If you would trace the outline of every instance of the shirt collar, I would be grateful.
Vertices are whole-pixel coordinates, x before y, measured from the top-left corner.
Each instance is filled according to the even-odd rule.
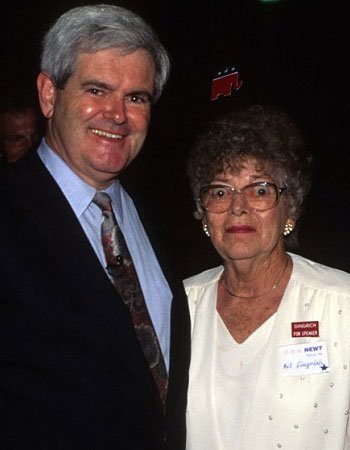
[[[96,189],[81,179],[46,143],[45,139],[42,139],[41,143],[38,149],[38,154],[44,164],[57,183],[70,204],[75,213],[79,219],[89,206],[95,194]],[[114,208],[117,208],[120,204],[120,184],[118,180],[103,191],[107,192],[111,197]]]

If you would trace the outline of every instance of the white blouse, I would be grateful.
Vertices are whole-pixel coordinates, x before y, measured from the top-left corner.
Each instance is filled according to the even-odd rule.
[[[192,353],[187,414],[187,450],[270,450],[274,449],[291,450],[341,450],[350,449],[348,428],[350,381],[350,275],[307,260],[292,253],[293,271],[278,311],[241,344],[235,342],[216,311],[217,286],[223,267],[215,268],[185,280],[185,286],[189,299],[192,327]]]

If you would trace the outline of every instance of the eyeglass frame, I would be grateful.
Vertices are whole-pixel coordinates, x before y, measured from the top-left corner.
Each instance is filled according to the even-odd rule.
[[[244,191],[247,187],[256,186],[273,186],[276,192],[276,196],[275,203],[270,207],[266,209],[262,209],[252,208],[255,212],[262,212],[270,210],[274,208],[278,205],[282,193],[288,188],[284,187],[280,188],[274,183],[265,181],[250,183],[246,185],[240,189],[237,189],[232,186],[224,184],[211,184],[202,186],[199,191],[199,196],[197,199],[198,204],[199,204],[203,211],[210,212],[214,214],[221,214],[229,210],[232,202],[232,197],[230,202],[228,206],[224,211],[216,212],[208,210],[201,202],[201,193],[204,189],[215,188],[222,188],[229,189],[232,193],[243,194],[244,196]],[[249,202],[246,197],[244,197],[249,205],[250,207]]]

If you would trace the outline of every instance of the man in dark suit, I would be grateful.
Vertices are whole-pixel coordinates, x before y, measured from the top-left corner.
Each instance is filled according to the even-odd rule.
[[[109,449],[136,450],[184,449],[185,445],[185,416],[189,353],[189,319],[186,300],[181,281],[173,277],[134,195],[120,184],[120,174],[138,154],[146,137],[152,104],[159,96],[168,76],[169,62],[166,52],[149,26],[138,16],[123,8],[105,5],[76,7],[62,15],[50,29],[44,39],[40,72],[37,83],[41,108],[47,120],[47,131],[36,153],[30,154],[0,172],[0,188],[3,211],[0,228],[1,268],[0,299],[0,449],[5,450],[105,450]],[[111,198],[111,218],[115,217],[126,242],[152,325],[136,325],[123,292],[134,288],[132,283],[120,292],[116,287],[116,283],[101,236],[101,226],[109,214],[95,202],[96,194]],[[139,330],[153,329],[160,354],[151,347],[144,347]],[[157,362],[165,367],[164,390],[159,390],[151,355],[157,354]]]

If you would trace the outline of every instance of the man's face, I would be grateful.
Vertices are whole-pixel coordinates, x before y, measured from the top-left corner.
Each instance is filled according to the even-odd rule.
[[[21,158],[27,151],[38,144],[40,138],[38,128],[38,121],[36,112],[33,109],[29,108],[17,113],[6,113],[2,114],[0,119],[1,133],[1,150],[6,161],[10,163],[14,162]]]
[[[50,79],[44,74],[40,74],[38,78],[39,96],[43,113],[48,120],[48,130],[46,138],[49,145],[83,180],[98,189],[108,186],[118,175],[138,154],[146,137],[150,118],[151,100],[154,87],[155,69],[152,57],[144,50],[138,50],[128,54],[123,53],[120,49],[113,48],[89,54],[83,53],[78,56],[76,69],[62,90],[54,87]]]

